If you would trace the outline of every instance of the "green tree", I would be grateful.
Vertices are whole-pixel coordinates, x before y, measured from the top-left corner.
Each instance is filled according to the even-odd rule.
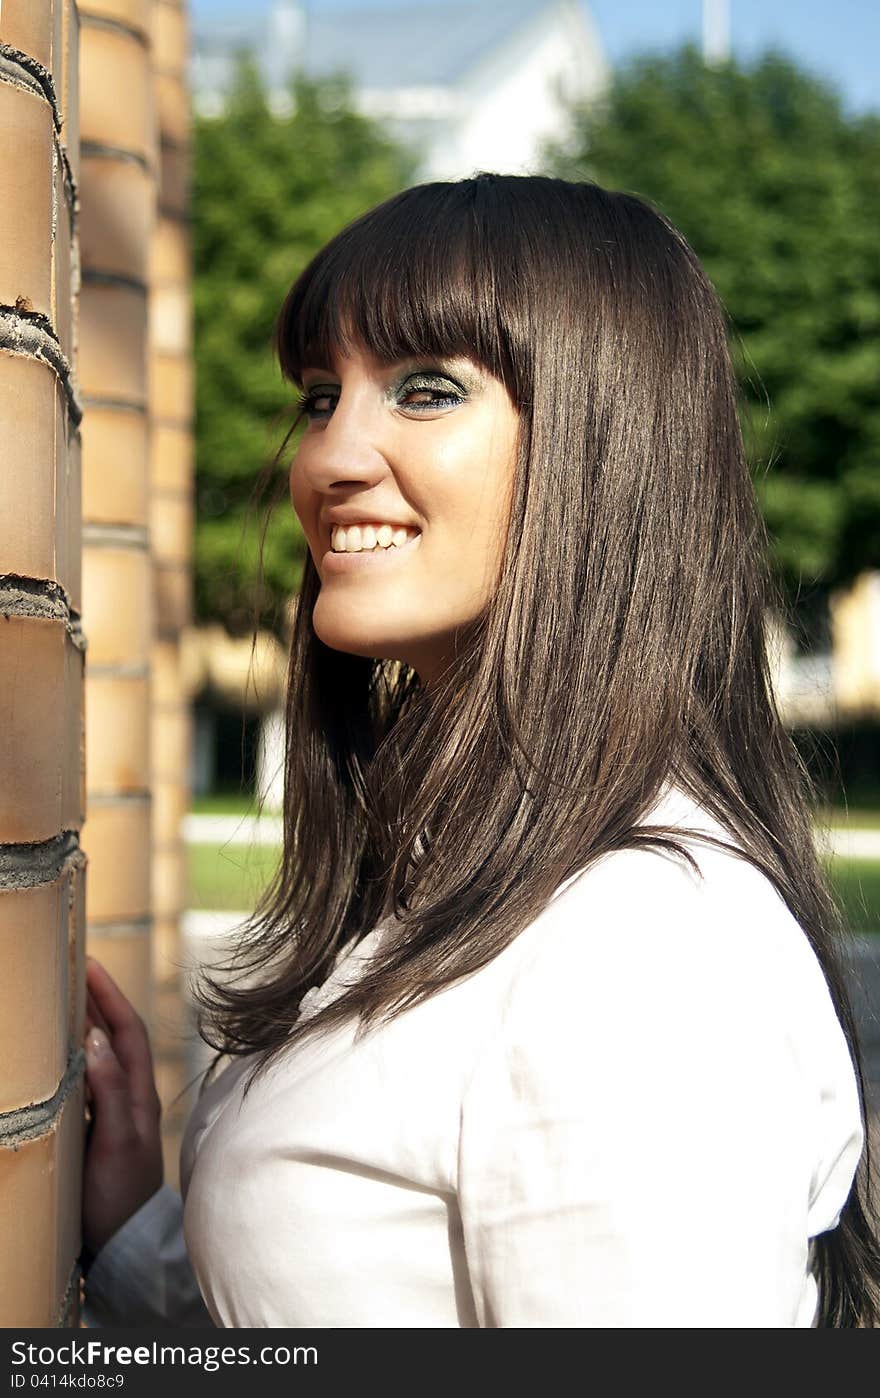
[[[221,619],[233,633],[251,628],[255,609],[261,624],[279,629],[283,604],[298,585],[306,546],[295,515],[284,497],[286,470],[279,465],[265,498],[281,498],[270,514],[263,549],[262,585],[257,596],[261,532],[267,511],[254,497],[254,485],[280,445],[289,422],[292,391],[282,380],[271,353],[272,325],[287,289],[314,253],[348,221],[411,182],[412,158],[353,109],[349,84],[344,74],[314,82],[299,73],[292,81],[293,115],[273,115],[252,61],[242,57],[233,93],[221,117],[196,119],[194,137],[193,212],[194,310],[196,354],[196,470],[195,607],[198,620]]]
[[[690,45],[671,56],[642,56],[621,73],[597,106],[574,108],[574,142],[547,151],[550,170],[571,178],[589,178],[648,197],[680,227],[698,254],[721,295],[732,324],[732,346],[743,398],[743,423],[780,574],[794,595],[804,583],[818,594],[880,561],[880,259],[876,250],[880,219],[880,118],[848,117],[834,92],[778,54],[768,54],[749,69],[733,62],[710,69]]]

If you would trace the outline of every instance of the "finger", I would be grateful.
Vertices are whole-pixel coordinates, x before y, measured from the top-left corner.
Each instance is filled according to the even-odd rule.
[[[138,1135],[134,1119],[127,1075],[114,1053],[107,1035],[96,1026],[86,1040],[87,1080],[92,1092],[92,1122],[90,1147],[111,1157],[122,1147],[130,1144]]]
[[[143,1021],[106,969],[92,957],[87,957],[87,979],[88,987],[115,1055],[127,1074],[132,1105],[140,1123],[154,1122],[159,1109],[159,1101],[155,1085],[151,1048],[146,1028]]]
[[[111,1038],[111,1031],[90,990],[87,990],[86,1010],[87,1018],[93,1025],[97,1023]]]

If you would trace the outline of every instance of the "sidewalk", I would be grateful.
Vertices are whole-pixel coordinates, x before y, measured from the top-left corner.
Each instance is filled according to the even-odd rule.
[[[195,844],[280,844],[282,837],[282,820],[280,815],[265,815],[261,817],[188,814],[183,820],[181,830],[185,842]],[[836,826],[828,832],[830,849],[835,855],[855,859],[880,859],[880,829],[850,829]]]

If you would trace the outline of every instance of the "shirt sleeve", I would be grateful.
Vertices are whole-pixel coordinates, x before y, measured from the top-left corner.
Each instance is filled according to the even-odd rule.
[[[187,1255],[183,1232],[183,1206],[180,1194],[166,1183],[110,1238],[96,1256],[86,1275],[84,1317],[87,1327],[135,1326],[196,1328],[213,1326]]]
[[[653,874],[642,855],[641,875],[603,906],[571,895],[533,942],[535,952],[520,963],[463,1099],[459,1153],[459,1198],[468,1268],[480,1326],[488,1327],[787,1327],[803,1323],[808,1271],[808,1214],[816,1147],[817,1095],[797,1053],[797,1004],[778,979],[769,950],[761,957],[761,928],[748,928],[749,907],[739,909],[740,927],[692,889],[684,873]],[[848,1141],[850,1178],[862,1143]]]

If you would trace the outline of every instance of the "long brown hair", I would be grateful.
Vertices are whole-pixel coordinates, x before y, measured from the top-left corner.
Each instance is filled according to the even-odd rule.
[[[534,920],[563,880],[615,849],[659,846],[689,857],[678,830],[641,821],[668,779],[708,810],[780,893],[817,953],[863,1086],[858,1047],[841,964],[841,920],[813,846],[811,786],[777,712],[768,672],[764,617],[784,605],[767,571],[767,543],[743,449],[722,308],[692,250],[675,228],[643,199],[580,181],[482,173],[472,178],[410,187],[354,221],[321,250],[296,280],[277,318],[276,347],[283,374],[297,386],[304,363],[333,363],[334,352],[359,345],[381,359],[466,353],[503,382],[519,413],[519,441],[508,547],[496,593],[482,616],[459,635],[455,660],[427,693],[407,665],[335,652],[316,638],[310,620],[321,582],[307,557],[293,625],[287,694],[282,859],[224,971],[199,991],[202,1036],[223,1054],[255,1054],[255,1073],[283,1046],[357,1016],[360,1033],[485,965]],[[816,1240],[821,1325],[850,1326],[876,1322],[880,1255],[870,1221],[868,1148],[838,1226]],[[363,937],[391,907],[400,923],[358,982],[309,1019],[296,1023],[301,996],[324,979],[343,943]]]

